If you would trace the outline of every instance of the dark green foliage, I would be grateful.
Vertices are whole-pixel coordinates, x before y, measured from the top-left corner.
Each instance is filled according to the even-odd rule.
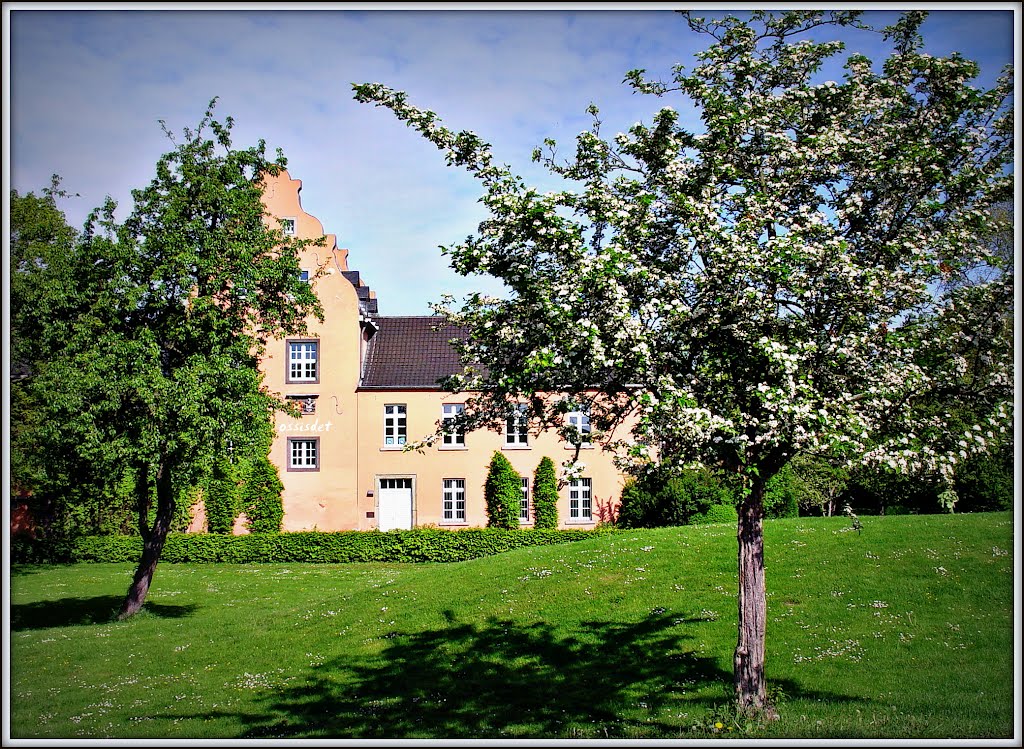
[[[557,515],[558,487],[556,471],[554,464],[551,458],[544,456],[538,465],[534,475],[532,503],[533,501],[534,525],[535,529],[553,529],[557,527],[558,520]]]
[[[173,563],[225,563],[248,564],[282,562],[348,563],[353,562],[375,562],[402,563],[462,561],[530,546],[541,546],[586,540],[611,530],[468,529],[456,531],[432,528],[419,528],[410,530],[392,531],[294,532],[290,533],[235,535],[169,533],[161,560]],[[11,557],[13,562],[22,564],[95,562],[128,563],[138,559],[143,544],[138,536],[95,536],[48,542],[20,538],[12,543]]]
[[[231,534],[234,524],[241,510],[241,489],[236,469],[223,457],[216,461],[211,475],[206,485],[205,495],[205,504],[207,528],[210,533]]]
[[[653,473],[636,480],[627,481],[622,493],[617,523],[622,528],[647,528],[683,525],[693,522],[693,518],[706,512],[713,506],[734,504],[732,493],[722,479],[711,470],[685,470],[674,475],[665,472]]]
[[[83,237],[68,225],[56,202],[67,195],[59,189],[59,178],[54,176],[50,186],[39,194],[10,192],[10,325],[11,329],[10,454],[12,498],[27,505],[37,533],[56,538],[82,533],[92,534],[137,532],[135,470],[123,463],[97,468],[92,459],[105,453],[104,444],[95,441],[84,445],[72,438],[62,439],[69,429],[51,418],[62,395],[40,385],[51,380],[52,354],[66,345],[70,325],[80,311],[79,289],[94,273],[82,273],[75,263]]]
[[[974,456],[959,467],[955,475],[954,488],[959,498],[953,510],[962,512],[1011,510],[1013,506],[1014,492],[1014,462],[1012,442],[1003,445],[993,454]]]
[[[765,487],[764,502],[765,518],[797,517],[799,513],[799,500],[801,493],[801,483],[791,464],[787,464],[767,482]]]
[[[944,511],[939,502],[939,496],[943,489],[941,483],[933,478],[907,475],[888,470],[877,470],[862,468],[853,472],[843,502],[854,508],[861,514],[873,514],[890,515],[938,513]]]
[[[306,241],[288,238],[266,218],[262,197],[266,174],[277,174],[287,164],[282,154],[268,160],[264,141],[244,150],[231,147],[232,119],[215,120],[212,101],[199,126],[171,139],[174,148],[159,159],[150,185],[132,192],[133,208],[124,223],[117,223],[113,200],[91,214],[82,233],[64,232],[51,205],[27,205],[13,265],[12,333],[20,342],[16,354],[27,362],[26,398],[17,402],[35,410],[36,427],[21,443],[45,456],[44,470],[82,496],[63,495],[62,501],[96,502],[131,469],[135,484],[133,504],[146,545],[122,615],[127,617],[141,608],[167,532],[178,522],[178,499],[203,481],[224,444],[250,457],[272,437],[272,411],[283,406],[263,385],[258,363],[268,339],[304,331],[308,315],[321,316],[320,304],[309,284],[299,280],[298,255]],[[26,459],[19,475],[30,477],[40,470],[40,462]],[[20,241],[36,228],[40,241]]]
[[[841,512],[840,499],[847,489],[850,479],[848,470],[841,466],[841,461],[836,457],[830,460],[823,457],[805,454],[799,454],[792,459],[786,468],[791,474],[790,486],[795,491],[800,509],[805,515],[818,514],[829,516],[837,515]]]
[[[717,504],[709,507],[706,511],[694,514],[690,519],[690,524],[728,523],[736,524],[738,520],[738,514],[735,505],[731,504]]]
[[[283,518],[282,492],[283,486],[276,467],[265,457],[261,456],[251,462],[242,495],[242,506],[247,517],[249,530],[253,533],[276,533],[280,531]]]
[[[506,457],[500,451],[495,451],[492,457],[484,489],[488,527],[496,528],[515,529],[519,527],[520,502],[522,494],[520,477]]]

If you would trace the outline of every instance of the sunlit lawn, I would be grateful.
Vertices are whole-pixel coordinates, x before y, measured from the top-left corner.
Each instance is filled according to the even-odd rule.
[[[15,738],[415,738],[602,737],[655,738],[722,736],[791,737],[1013,737],[1013,519],[1010,513],[972,515],[865,518],[859,535],[845,518],[773,521],[766,524],[769,601],[768,676],[782,719],[764,728],[728,721],[732,650],[735,644],[735,531],[724,525],[623,533],[447,565],[161,565],[145,611],[125,624],[110,621],[132,574],[123,564],[12,569],[10,734]]]

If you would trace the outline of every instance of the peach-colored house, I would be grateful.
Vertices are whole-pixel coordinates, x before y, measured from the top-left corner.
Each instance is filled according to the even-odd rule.
[[[277,465],[284,487],[284,530],[391,529],[427,525],[455,528],[486,525],[483,487],[493,451],[501,450],[524,479],[523,525],[532,526],[532,509],[528,500],[534,472],[542,456],[550,456],[557,466],[576,450],[553,432],[536,433],[515,422],[502,431],[480,431],[446,436],[424,452],[404,451],[403,447],[434,432],[438,421],[459,411],[465,397],[440,390],[437,379],[462,369],[448,341],[464,333],[450,326],[437,331],[438,317],[390,317],[379,314],[376,296],[348,264],[348,251],[337,248],[335,235],[326,234],[326,247],[308,247],[301,262],[323,305],[324,323],[309,319],[307,335],[270,343],[262,366],[270,389],[298,402],[304,410],[300,418],[277,414],[277,436],[269,457]],[[558,508],[559,527],[590,527],[612,516],[624,481],[607,452],[584,445],[580,459],[587,465],[583,477],[561,487]],[[284,221],[285,230],[305,239],[325,236],[320,221],[302,210],[299,197],[301,182],[284,173],[269,181],[264,200],[270,214]],[[589,428],[586,414],[569,414],[585,430]]]

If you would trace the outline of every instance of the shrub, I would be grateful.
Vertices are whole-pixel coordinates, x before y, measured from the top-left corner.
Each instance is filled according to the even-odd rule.
[[[276,467],[265,457],[259,457],[252,461],[242,495],[242,504],[248,520],[248,527],[251,533],[275,533],[280,531],[283,518],[282,492],[283,486]]]
[[[484,489],[488,526],[494,528],[515,529],[519,527],[520,504],[522,494],[520,477],[506,457],[500,451],[495,451],[492,457]]]
[[[623,488],[617,522],[620,527],[629,528],[675,526],[691,523],[693,517],[707,512],[711,506],[734,503],[732,493],[718,476],[709,469],[683,471],[673,474],[664,471],[650,474],[637,480],[628,480]]]
[[[403,563],[462,561],[521,548],[582,541],[614,530],[555,530],[472,528],[457,531],[433,528],[418,528],[410,530],[381,531],[298,532],[241,535],[170,533],[160,559],[166,563],[225,563],[244,564],[267,563],[342,563],[365,562]],[[141,553],[141,538],[137,536],[91,536],[57,542],[19,538],[11,542],[11,561],[24,564],[97,562],[135,564]]]
[[[204,493],[207,528],[210,533],[228,534],[232,533],[234,522],[241,510],[241,494],[235,469],[225,458],[216,460]]]
[[[616,522],[620,528],[636,528],[653,527],[656,512],[654,495],[637,479],[631,477],[625,481],[621,494],[618,514]]]
[[[538,465],[534,475],[533,496],[534,528],[539,529],[553,529],[557,527],[558,520],[557,513],[558,488],[557,477],[554,464],[551,458],[544,456]]]
[[[693,524],[728,523],[736,524],[738,520],[738,514],[735,505],[731,504],[719,504],[710,506],[705,512],[694,514],[689,521]]]

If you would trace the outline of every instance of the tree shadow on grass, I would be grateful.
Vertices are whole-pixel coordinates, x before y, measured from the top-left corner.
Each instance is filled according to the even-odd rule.
[[[68,626],[100,624],[114,622],[124,600],[124,595],[106,595],[86,598],[77,598],[73,597],[22,604],[12,604],[10,608],[10,629],[16,631]],[[146,603],[142,611],[161,618],[179,618],[191,615],[198,607],[194,604],[184,605],[173,605]]]
[[[334,737],[338,738],[673,737],[688,723],[682,714],[704,713],[709,707],[726,702],[733,674],[720,668],[715,659],[692,652],[687,631],[698,620],[682,620],[654,614],[639,623],[586,622],[570,635],[543,622],[525,624],[496,619],[413,633],[390,632],[379,638],[383,649],[372,655],[342,656],[316,666],[304,681],[296,680],[263,696],[257,703],[260,715],[238,714],[231,716],[245,725],[244,738]],[[791,684],[782,685],[788,695],[844,700],[840,695],[803,693]],[[197,717],[222,718],[224,713]]]

